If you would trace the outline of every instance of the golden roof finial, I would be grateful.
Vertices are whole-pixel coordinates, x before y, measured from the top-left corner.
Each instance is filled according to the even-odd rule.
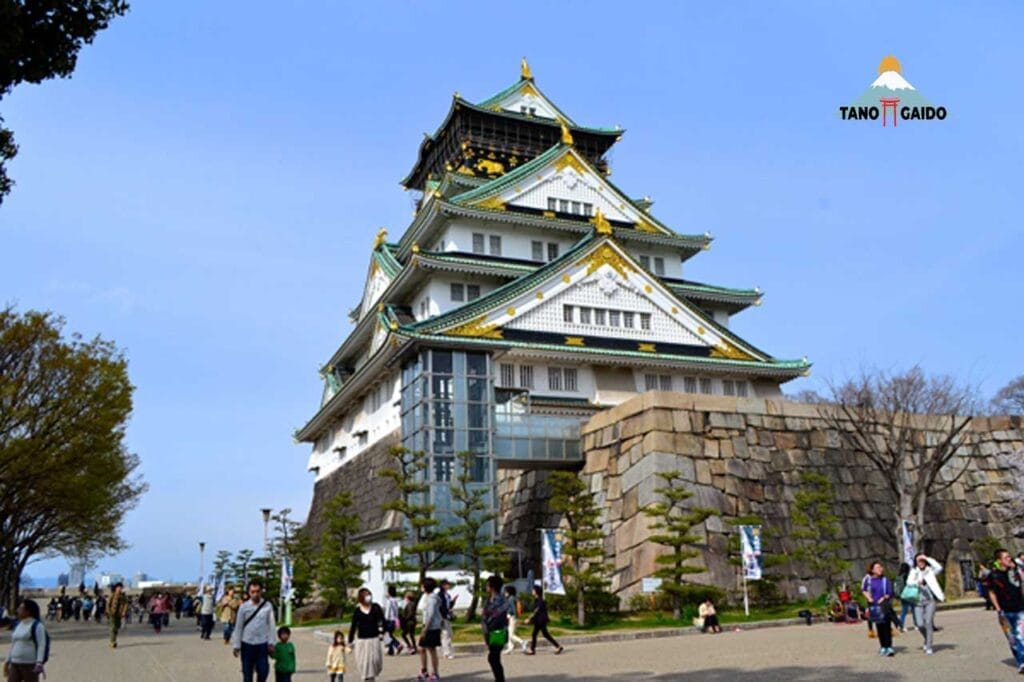
[[[533,81],[533,76],[528,63],[526,57],[524,56],[521,61],[521,78],[524,80]]]
[[[560,120],[561,132],[561,143],[568,145],[573,145],[574,141],[571,133],[567,125],[564,120]]]
[[[384,244],[387,236],[387,230],[385,227],[381,227],[378,232],[374,241],[373,250],[377,249]]]
[[[594,225],[597,233],[604,235],[612,235],[614,230],[599,208],[597,208],[592,222]]]

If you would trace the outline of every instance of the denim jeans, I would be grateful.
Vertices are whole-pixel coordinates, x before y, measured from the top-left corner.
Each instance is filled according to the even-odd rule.
[[[914,603],[906,600],[901,600],[902,607],[901,608],[901,612],[899,618],[899,624],[901,628],[905,628],[905,619],[908,612],[912,615],[915,627],[918,626],[917,616],[914,607],[915,607]]]
[[[223,631],[223,638],[225,642],[229,642],[232,636],[234,629],[234,622],[228,622],[224,624]]]
[[[242,642],[241,645],[240,654],[242,669],[242,678],[243,682],[252,682],[254,671],[255,673],[257,682],[267,682],[269,671],[268,649],[266,644],[253,645]]]
[[[1002,619],[1004,623],[1004,630],[1010,646],[1011,651],[1018,665],[1024,665],[1024,633],[1020,630],[1024,624],[1024,612],[1004,612],[1002,614]]]

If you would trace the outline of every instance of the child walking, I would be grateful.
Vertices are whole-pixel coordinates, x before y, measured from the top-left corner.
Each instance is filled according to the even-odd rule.
[[[274,659],[275,682],[291,682],[292,676],[296,670],[296,656],[294,644],[289,641],[291,632],[287,626],[283,626],[277,629],[278,640],[271,655]]]
[[[339,630],[334,632],[333,642],[327,651],[326,664],[328,676],[328,682],[344,682],[346,644],[344,633]]]

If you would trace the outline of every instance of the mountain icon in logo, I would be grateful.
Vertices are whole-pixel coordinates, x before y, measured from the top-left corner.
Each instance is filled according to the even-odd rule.
[[[897,123],[897,113],[902,120],[943,120],[946,115],[945,107],[934,107],[902,74],[902,66],[896,57],[889,55],[882,59],[878,69],[878,76],[862,94],[849,106],[839,107],[842,120],[877,120],[881,115],[883,127],[886,125],[887,115],[891,110],[891,120],[894,127]]]

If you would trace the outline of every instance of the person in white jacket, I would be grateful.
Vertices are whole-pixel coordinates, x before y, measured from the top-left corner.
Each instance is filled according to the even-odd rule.
[[[907,585],[917,586],[919,593],[914,609],[915,620],[924,638],[924,653],[930,656],[933,652],[934,617],[936,608],[938,602],[944,601],[944,594],[939,584],[936,576],[943,570],[939,562],[923,553],[918,553],[915,558],[914,565],[907,576]]]

